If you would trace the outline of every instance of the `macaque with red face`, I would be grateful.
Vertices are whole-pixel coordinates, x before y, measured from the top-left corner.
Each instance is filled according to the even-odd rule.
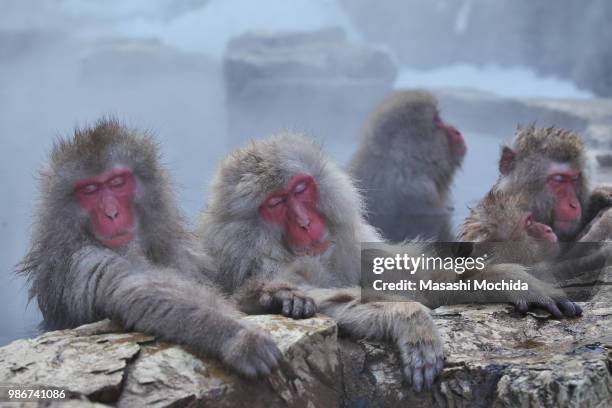
[[[48,329],[65,329],[107,318],[117,320],[127,329],[137,330],[169,341],[189,345],[193,350],[217,357],[234,370],[247,376],[267,375],[276,367],[281,357],[280,351],[268,335],[244,323],[235,307],[221,296],[208,277],[214,274],[213,262],[197,246],[186,227],[175,203],[168,176],[159,163],[157,148],[153,139],[112,120],[101,120],[95,126],[76,131],[73,137],[61,140],[54,148],[48,165],[42,173],[42,198],[31,248],[20,266],[20,272],[26,276],[31,284],[30,296],[36,298],[44,318],[44,327]]]
[[[493,189],[511,193],[527,194],[529,198],[529,208],[533,213],[536,220],[552,227],[561,241],[573,241],[588,220],[585,220],[589,197],[589,187],[585,172],[586,162],[582,140],[577,134],[556,128],[536,128],[532,126],[519,130],[511,146],[503,146],[499,164],[500,176]]]
[[[456,171],[460,166],[466,153],[466,145],[462,135],[456,128],[442,121],[434,95],[423,91],[402,91],[389,96],[371,115],[365,127],[360,145],[349,165],[349,171],[362,191],[366,202],[368,221],[382,232],[384,237],[395,242],[418,237],[440,241],[452,241],[454,237],[451,226],[452,211],[449,196],[449,189]]]
[[[378,242],[392,253],[408,253],[417,258],[429,250],[425,243],[415,242],[408,246],[382,243],[383,239],[365,219],[362,200],[350,178],[313,141],[294,135],[280,135],[262,140],[257,140],[227,156],[222,162],[214,179],[208,204],[202,213],[198,229],[198,234],[204,250],[214,258],[218,266],[216,280],[235,300],[242,311],[253,314],[278,313],[295,318],[311,317],[317,310],[336,319],[341,332],[355,338],[391,342],[398,348],[405,380],[417,390],[432,386],[434,379],[443,368],[443,351],[441,339],[426,306],[436,307],[442,304],[474,302],[512,302],[521,312],[538,305],[549,310],[557,317],[576,315],[578,309],[557,290],[529,276],[521,265],[494,265],[481,274],[475,273],[469,279],[486,279],[491,282],[522,280],[530,285],[527,291],[489,291],[416,292],[413,298],[402,298],[403,301],[369,301],[361,296],[361,243]],[[416,272],[415,279],[447,281],[461,278],[452,271],[426,270]]]
[[[106,247],[114,249],[120,248],[133,240],[137,233],[133,206],[136,190],[136,184],[133,173],[126,167],[117,167],[93,177],[76,180],[75,186],[75,194],[81,208],[87,212],[95,238]]]
[[[284,232],[285,242],[296,255],[306,255],[313,256],[323,254],[331,244],[327,239],[327,231],[323,217],[318,211],[319,199],[319,193],[317,185],[312,176],[305,174],[298,174],[291,178],[285,189],[275,191],[268,196],[260,207],[260,214],[266,222],[276,225]]]

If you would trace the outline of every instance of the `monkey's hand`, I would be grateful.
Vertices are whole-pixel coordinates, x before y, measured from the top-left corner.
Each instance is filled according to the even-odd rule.
[[[313,317],[316,312],[315,302],[309,297],[292,285],[283,281],[262,282],[261,280],[252,280],[244,285],[235,295],[240,310],[249,314],[254,314],[275,313],[296,319]]]
[[[415,391],[420,392],[423,388],[423,384],[429,390],[432,386],[436,377],[441,373],[444,363],[443,343],[433,320],[427,311],[421,310],[412,315],[410,320],[407,320],[401,329],[397,340],[397,344],[403,365],[403,372],[406,383],[412,386]]]
[[[299,319],[312,317],[316,312],[316,307],[313,299],[307,296],[296,288],[288,284],[282,283],[270,283],[263,286],[258,302],[264,309],[278,313],[278,312],[287,317],[291,317],[295,319]]]
[[[279,364],[282,358],[282,354],[272,339],[266,334],[249,327],[245,327],[230,338],[221,351],[221,360],[240,374],[251,378],[256,377],[269,375]]]
[[[524,314],[529,310],[533,308],[538,308],[546,310],[556,318],[569,317],[576,317],[582,315],[582,310],[580,306],[568,299],[566,294],[561,290],[553,287],[544,282],[533,279],[528,282],[529,288],[527,291],[513,291],[513,297],[512,301],[517,311]]]

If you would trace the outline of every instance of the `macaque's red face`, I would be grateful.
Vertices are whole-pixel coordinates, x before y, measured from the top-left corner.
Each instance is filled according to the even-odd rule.
[[[75,193],[78,203],[89,215],[96,238],[104,245],[110,248],[117,248],[127,244],[135,238],[135,226],[133,204],[136,188],[135,178],[128,168],[115,168],[92,177],[78,180],[75,184]]]
[[[434,125],[438,128],[444,131],[447,137],[450,151],[452,155],[460,158],[464,156],[467,150],[465,142],[463,137],[461,133],[454,127],[445,123],[440,117],[437,112],[434,117]]]
[[[582,208],[578,197],[581,190],[581,173],[568,165],[558,164],[551,164],[548,170],[546,180],[546,186],[549,193],[553,195],[555,204],[554,208],[553,227],[557,232],[571,234],[578,228],[582,217]]]
[[[306,174],[299,174],[291,178],[285,188],[269,194],[259,208],[260,213],[265,222],[278,225],[282,228],[283,235],[285,242],[295,254],[313,256],[322,254],[329,248],[330,243],[327,239],[327,228],[323,216],[318,212],[319,202],[319,190],[314,178]]]

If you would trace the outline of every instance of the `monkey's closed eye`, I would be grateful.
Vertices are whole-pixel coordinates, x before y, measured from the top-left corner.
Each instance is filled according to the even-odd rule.
[[[566,181],[566,177],[562,175],[557,174],[550,176],[550,180],[551,180],[558,183],[562,183]]]
[[[283,202],[284,202],[284,198],[280,196],[276,196],[278,197],[273,197],[269,199],[266,203],[267,207],[272,208],[276,207]]]
[[[123,176],[119,176],[112,178],[108,183],[108,185],[111,187],[119,187],[123,186],[126,182],[126,178]]]
[[[96,184],[89,184],[79,188],[79,192],[80,192],[86,195],[90,195],[94,194],[99,190],[99,186]]]

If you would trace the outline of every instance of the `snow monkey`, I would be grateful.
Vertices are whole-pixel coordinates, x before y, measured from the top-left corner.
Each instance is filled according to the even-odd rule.
[[[458,130],[441,119],[434,96],[424,91],[402,91],[389,96],[371,115],[364,129],[360,145],[349,165],[349,170],[363,192],[366,203],[368,221],[382,232],[385,238],[397,242],[418,237],[448,242],[453,241],[451,222],[452,209],[449,197],[449,188],[455,173],[462,163],[466,150],[464,139]]]
[[[609,207],[611,201],[607,192],[599,200],[598,197],[603,193],[596,191],[592,194],[589,186],[584,148],[581,138],[574,132],[552,127],[546,128],[536,128],[532,126],[518,130],[511,146],[503,146],[499,166],[500,175],[492,190],[505,192],[509,194],[527,194],[530,209],[535,220],[550,226],[561,241],[574,241],[583,229],[597,214],[602,207]]]
[[[538,262],[552,259],[559,255],[560,250],[558,238],[550,226],[535,221],[532,214],[528,209],[528,200],[526,195],[516,194],[506,194],[499,191],[495,192],[490,191],[477,207],[473,208],[464,223],[459,234],[459,240],[464,241],[494,243],[512,242],[512,245],[495,245],[495,253],[497,261],[516,263],[527,265],[532,265]]]
[[[242,311],[249,313],[279,313],[296,318],[310,317],[317,310],[335,318],[342,332],[356,338],[392,341],[398,347],[406,381],[418,391],[424,386],[430,387],[443,365],[443,347],[436,328],[426,307],[415,300],[422,300],[429,308],[452,302],[512,302],[522,311],[538,304],[557,316],[576,314],[575,306],[565,298],[563,293],[530,276],[518,264],[493,265],[481,275],[476,274],[469,279],[486,279],[492,282],[519,278],[529,284],[529,291],[464,292],[460,291],[417,293],[414,299],[402,302],[368,301],[360,296],[361,242],[383,242],[375,229],[365,221],[362,200],[348,175],[337,166],[312,140],[296,135],[284,134],[254,142],[230,154],[222,161],[214,178],[208,204],[202,213],[198,231],[203,247],[215,260],[218,267],[216,279],[226,292],[233,295]],[[421,279],[458,280],[459,274],[426,271],[414,277]],[[407,246],[389,244],[391,251],[403,252]],[[422,247],[405,251],[420,251],[413,256],[420,256]]]
[[[212,263],[197,247],[177,208],[167,172],[160,164],[156,144],[149,136],[125,127],[111,119],[102,119],[92,127],[76,130],[73,136],[58,141],[52,151],[48,164],[41,173],[41,196],[31,248],[19,266],[31,284],[30,297],[36,298],[44,318],[43,326],[49,330],[69,328],[107,318],[118,320],[126,329],[142,331],[168,341],[185,344],[197,351],[217,357],[230,367],[246,376],[266,375],[276,367],[282,357],[272,338],[239,320],[239,311],[218,293],[208,276],[213,274]]]

